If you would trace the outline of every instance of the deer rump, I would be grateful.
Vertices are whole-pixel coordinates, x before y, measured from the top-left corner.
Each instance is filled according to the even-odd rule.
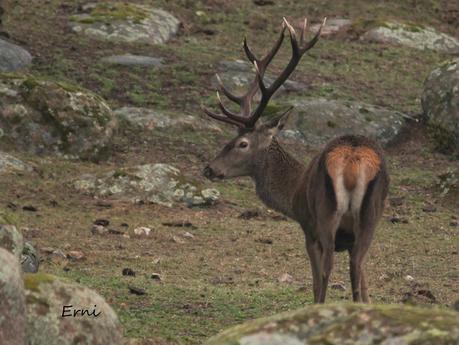
[[[316,174],[312,174],[309,184],[316,187],[309,190],[315,190],[315,202],[330,210],[329,215],[338,217],[338,226],[335,237],[335,251],[352,250],[356,232],[367,228],[368,223],[373,221],[387,194],[387,190],[384,181],[388,179],[382,154],[381,149],[368,139],[362,136],[356,136],[350,135],[337,138],[329,143],[325,149],[311,165],[316,167]],[[318,186],[324,186],[323,191],[318,191]],[[316,207],[315,212],[319,211]]]

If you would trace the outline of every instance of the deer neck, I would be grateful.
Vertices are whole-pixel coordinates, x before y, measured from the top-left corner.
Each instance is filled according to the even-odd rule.
[[[292,156],[282,148],[275,138],[274,138],[271,144],[261,156],[255,164],[256,168],[252,178],[255,182],[257,194],[260,198],[267,206],[276,210],[293,219],[295,219],[293,208],[293,199],[298,186],[303,176],[305,166],[299,162]]]

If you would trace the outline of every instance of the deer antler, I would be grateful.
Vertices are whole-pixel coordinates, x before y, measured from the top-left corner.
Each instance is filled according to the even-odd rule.
[[[203,107],[204,112],[209,116],[217,120],[244,128],[253,128],[255,124],[260,117],[267,105],[271,97],[288,78],[296,67],[304,53],[313,47],[319,39],[322,29],[326,22],[326,17],[314,37],[309,42],[303,43],[307,28],[307,18],[304,22],[299,41],[299,43],[293,26],[283,17],[282,29],[279,37],[272,49],[261,59],[257,58],[248,45],[244,37],[243,48],[248,59],[254,66],[256,71],[254,80],[251,83],[246,93],[240,96],[233,94],[226,88],[217,74],[217,79],[219,86],[217,96],[222,114],[218,114]],[[288,29],[290,36],[292,50],[292,54],[289,62],[282,72],[269,87],[265,85],[263,78],[267,68],[283,43],[285,29]],[[227,98],[236,103],[242,108],[240,114],[236,114],[226,108],[221,100],[219,91],[223,93]],[[256,108],[252,113],[252,102],[254,97],[259,90],[261,94],[261,100]]]

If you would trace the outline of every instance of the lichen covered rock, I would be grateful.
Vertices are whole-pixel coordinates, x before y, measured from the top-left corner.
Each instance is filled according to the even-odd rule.
[[[446,62],[437,68],[433,70],[425,82],[422,97],[422,104],[424,116],[429,126],[429,130],[436,143],[438,149],[442,152],[459,157],[459,58],[451,61]]]
[[[70,158],[77,158],[94,160],[103,157],[109,147],[112,136],[117,127],[117,121],[107,103],[94,93],[76,86],[63,82],[44,79],[29,75],[22,75],[0,74],[0,127],[3,133],[2,139],[13,143],[19,149],[35,154],[56,154]]]
[[[13,253],[19,260],[23,251],[24,245],[23,237],[21,233],[17,229],[14,225],[10,225],[0,224],[0,248],[3,248]]]
[[[459,342],[459,316],[457,312],[431,308],[423,308],[400,305],[373,305],[344,304],[340,305],[315,305],[296,311],[279,314],[271,317],[250,321],[222,332],[208,341],[206,345],[314,345],[324,344],[349,345],[356,344],[375,345],[407,345],[411,344],[424,345],[440,345],[455,344]]]
[[[39,273],[35,274],[26,274],[24,280],[27,309],[27,323],[26,332],[29,345],[71,345],[75,344],[84,345],[115,345],[122,344],[121,326],[115,313],[112,309],[99,294],[92,290],[77,284],[63,281],[54,276]],[[83,316],[81,310],[88,310]],[[81,311],[74,316],[76,309]]]
[[[0,173],[7,173],[17,171],[23,172],[26,171],[32,171],[33,168],[19,159],[7,153],[3,152],[0,151]]]
[[[451,54],[459,54],[459,39],[437,31],[433,28],[420,25],[392,22],[384,22],[383,25],[372,29],[365,33],[362,37],[363,40],[384,43],[395,44],[423,50],[428,49]]]
[[[0,72],[11,72],[20,70],[25,68],[30,65],[32,61],[32,57],[29,52],[21,47],[16,45],[0,39]]]
[[[84,13],[75,15],[71,17],[70,25],[74,32],[81,33],[96,39],[113,41],[128,42],[134,42],[152,44],[159,44],[164,43],[171,39],[178,31],[180,22],[171,14],[165,11],[147,6],[125,2],[111,2],[104,1],[85,5],[83,9]]]
[[[149,202],[172,207],[174,203],[179,202],[184,203],[189,206],[205,206],[213,203],[219,198],[219,192],[214,189],[207,189],[201,188],[197,182],[185,176],[176,168],[167,164],[147,164],[128,168],[124,168],[109,172],[102,176],[90,175],[85,175],[73,183],[74,188],[78,190],[95,194],[101,196],[109,196],[111,195],[129,199],[136,202]]]
[[[200,130],[206,130],[221,131],[220,128],[210,121],[203,121],[196,117],[189,115],[173,115],[152,109],[133,107],[122,107],[114,111],[115,115],[117,115],[121,123],[125,124],[129,127],[137,129],[150,130],[154,129],[169,128]]]
[[[322,98],[300,98],[302,99],[290,100],[287,102],[296,108],[291,120],[293,130],[287,137],[296,139],[313,147],[319,147],[337,136],[347,134],[358,134],[365,135],[379,141],[382,145],[386,145],[393,141],[400,131],[404,123],[404,115],[398,112],[378,106],[356,102],[329,100]]]
[[[25,310],[26,312],[25,303],[23,282],[17,257],[5,249],[0,248],[0,344],[17,345],[25,345]]]

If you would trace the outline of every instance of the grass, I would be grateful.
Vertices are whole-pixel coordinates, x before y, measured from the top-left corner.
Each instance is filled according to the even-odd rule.
[[[117,135],[112,157],[101,165],[16,154],[22,159],[35,165],[34,172],[0,176],[0,209],[6,209],[11,202],[18,206],[16,211],[1,212],[23,229],[24,236],[38,248],[49,247],[84,251],[86,260],[74,262],[60,261],[43,254],[42,271],[69,278],[96,289],[117,311],[127,337],[154,339],[162,344],[197,344],[224,328],[251,319],[311,304],[312,281],[302,233],[297,224],[289,221],[277,221],[267,216],[248,221],[238,218],[243,210],[257,208],[267,213],[255,195],[252,181],[241,179],[211,184],[200,177],[202,168],[233,133],[225,128],[222,134],[170,129],[141,133],[126,131]],[[214,104],[215,100],[210,81],[218,61],[242,58],[241,39],[246,34],[255,51],[264,52],[278,33],[281,14],[293,21],[306,14],[315,22],[324,16],[360,18],[370,21],[392,19],[438,27],[442,26],[440,1],[429,0],[380,2],[359,0],[351,3],[331,1],[278,1],[272,6],[257,7],[250,1],[229,1],[154,0],[147,3],[171,11],[183,21],[182,35],[165,46],[99,42],[68,32],[68,18],[76,13],[79,2],[38,0],[36,6],[28,6],[23,0],[10,9],[4,25],[12,37],[20,39],[36,58],[31,72],[54,79],[66,79],[100,94],[115,108],[128,105],[146,107],[182,114],[200,114],[200,104]],[[459,164],[433,152],[428,140],[411,132],[409,138],[388,152],[392,185],[390,197],[403,197],[403,205],[387,208],[370,251],[366,266],[372,299],[379,303],[399,303],[412,288],[405,276],[410,275],[422,286],[432,291],[439,305],[446,308],[459,299],[458,280],[458,228],[449,225],[459,206],[452,200],[444,201],[435,187],[438,175]],[[323,39],[302,61],[292,78],[310,85],[307,96],[360,101],[384,106],[411,114],[421,113],[419,98],[425,76],[446,57],[438,53],[372,44],[339,38]],[[221,191],[222,203],[208,209],[168,208],[155,205],[137,205],[112,198],[96,199],[89,195],[76,193],[70,186],[72,180],[85,173],[100,173],[133,165],[159,162],[173,163],[188,175]],[[90,232],[92,221],[101,218],[108,219],[112,228],[120,229],[122,223],[127,223],[129,233],[137,226],[151,226],[153,235],[144,240],[111,235],[94,237]],[[127,53],[164,57],[166,66],[162,69],[106,65],[100,62],[102,57]],[[339,253],[331,282],[343,282],[347,291],[329,290],[329,301],[350,300],[347,255]],[[272,64],[271,72],[280,72],[290,55],[287,43]],[[307,162],[315,152],[292,144],[288,149]],[[173,220],[192,222],[196,229],[171,228],[161,224]],[[188,230],[196,237],[181,244],[173,242],[173,236],[181,236]],[[128,284],[144,288],[148,295],[138,296],[128,293]],[[120,271],[127,266],[137,272],[136,277],[123,277]],[[278,279],[284,272],[293,276],[293,283],[279,283]],[[426,203],[436,204],[437,211],[429,214],[422,210]],[[38,212],[22,211],[23,205],[36,205]],[[152,281],[149,277],[153,272],[161,274],[162,282]],[[396,215],[408,222],[391,222]],[[202,29],[211,30],[211,34],[205,34]]]

